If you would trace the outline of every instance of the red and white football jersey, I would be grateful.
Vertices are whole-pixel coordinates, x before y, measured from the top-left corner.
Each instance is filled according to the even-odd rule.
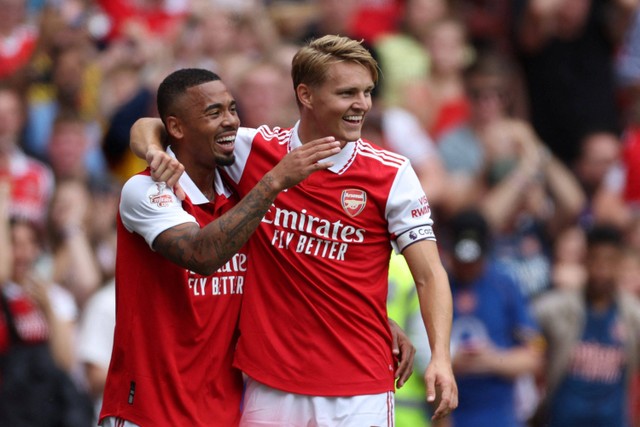
[[[11,179],[11,192],[10,215],[16,217],[33,221],[39,224],[45,223],[51,197],[53,192],[54,184],[53,174],[47,165],[25,154],[21,150],[16,150],[11,154],[9,172]]]
[[[424,239],[435,239],[427,199],[414,172],[406,158],[382,149],[366,141],[360,140],[348,144],[330,159],[335,165],[329,170],[316,172],[300,184],[280,194],[250,241],[246,291],[240,323],[240,336],[234,364],[260,383],[288,392],[322,396],[346,396],[380,393],[394,390],[394,364],[386,310],[388,265],[392,246],[400,251],[412,243]],[[236,164],[225,169],[242,197],[275,165],[290,151],[300,145],[296,126],[293,130],[262,127],[257,130],[241,128],[236,139]]]
[[[186,222],[196,222],[203,227],[234,205],[236,198],[217,176],[215,202],[210,202],[185,173],[179,182],[188,196],[182,203],[163,184],[152,182],[148,170],[131,178],[123,187],[118,220],[118,245],[116,269],[116,322],[114,344],[100,417],[119,417],[142,426],[233,426],[239,423],[242,382],[241,372],[232,367],[233,351],[237,337],[237,327],[247,261],[246,253],[242,250],[212,276],[205,277],[178,266],[151,249],[154,239],[164,230]]]

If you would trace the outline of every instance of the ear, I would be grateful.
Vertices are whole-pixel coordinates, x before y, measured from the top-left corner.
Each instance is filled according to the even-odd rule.
[[[297,86],[296,91],[297,96],[299,101],[301,105],[308,109],[312,109],[313,103],[313,95],[312,90],[307,84],[302,83]]]
[[[182,139],[184,135],[180,121],[177,117],[173,116],[168,116],[165,121],[166,121],[166,125],[165,125],[167,132],[172,138],[177,139]]]

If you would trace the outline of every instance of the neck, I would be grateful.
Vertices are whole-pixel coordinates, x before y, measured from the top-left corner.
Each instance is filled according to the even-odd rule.
[[[176,157],[185,167],[185,172],[203,194],[212,202],[215,198],[215,181],[216,167],[211,165],[203,166],[202,162],[199,162],[187,155],[182,155],[176,147],[172,145],[172,148]]]
[[[609,308],[613,304],[614,300],[614,295],[609,292],[603,293],[594,291],[587,288],[586,293],[586,298],[588,303],[594,310],[599,311],[603,311]]]
[[[297,131],[298,132],[298,136],[302,144],[309,142],[316,138],[316,132],[312,124],[311,120],[300,119]]]
[[[321,135],[313,124],[313,120],[309,119],[309,120],[302,118],[299,122],[297,131],[298,137],[303,145],[314,140],[333,135]],[[340,148],[342,149],[349,141],[344,141],[340,141]]]

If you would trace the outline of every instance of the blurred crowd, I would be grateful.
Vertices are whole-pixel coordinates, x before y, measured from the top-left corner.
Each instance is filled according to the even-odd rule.
[[[157,115],[155,104],[156,85],[170,72],[183,67],[207,68],[219,74],[237,100],[242,126],[293,126],[298,113],[289,73],[290,61],[302,41],[329,33],[362,39],[380,64],[381,76],[362,136],[410,159],[426,190],[444,262],[454,289],[453,351],[470,341],[491,348],[492,363],[480,364],[479,352],[452,354],[460,387],[461,417],[446,421],[456,426],[485,426],[473,413],[481,406],[491,411],[510,405],[519,423],[533,415],[539,402],[553,408],[549,384],[551,374],[560,376],[553,389],[560,397],[568,379],[614,386],[595,374],[582,378],[579,363],[592,356],[578,344],[597,342],[607,349],[627,346],[624,337],[591,338],[593,299],[588,285],[600,281],[610,285],[610,292],[635,302],[640,293],[640,0],[0,0],[0,280],[4,294],[26,320],[20,324],[34,340],[49,340],[55,360],[99,401],[109,361],[114,321],[115,220],[121,183],[147,165],[129,151],[129,128],[138,118]],[[420,355],[413,380],[397,398],[398,426],[428,425],[428,410],[421,402],[420,376],[429,354],[424,332],[414,321],[416,299],[402,263],[391,268],[390,312],[413,336]],[[568,308],[550,298],[557,293],[585,296],[584,320],[560,373],[550,373],[556,323],[548,323],[549,307]],[[608,367],[621,373],[625,415],[640,425],[640,382],[634,378],[636,360],[628,354]],[[606,265],[607,278],[591,249],[604,241],[620,250]],[[483,388],[505,396],[465,407],[466,390]],[[473,288],[488,270],[500,288]],[[624,310],[615,301],[606,328],[614,329]],[[512,369],[496,349],[518,352]],[[9,345],[0,319],[0,355]],[[640,329],[626,324],[626,333],[640,338]],[[489,298],[492,307],[479,314],[483,298]],[[402,424],[403,401],[411,414]],[[493,267],[473,270],[479,260]],[[573,400],[564,406],[579,408]]]

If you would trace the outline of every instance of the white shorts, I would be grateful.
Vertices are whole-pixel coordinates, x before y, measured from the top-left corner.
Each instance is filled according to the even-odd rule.
[[[102,421],[101,426],[104,427],[139,427],[138,425],[122,419],[121,418],[111,417],[107,417]]]
[[[344,397],[330,397],[310,396],[284,392],[267,386],[248,377],[246,385],[244,405],[240,427],[394,427],[394,396],[392,392],[370,395],[363,395]]]

